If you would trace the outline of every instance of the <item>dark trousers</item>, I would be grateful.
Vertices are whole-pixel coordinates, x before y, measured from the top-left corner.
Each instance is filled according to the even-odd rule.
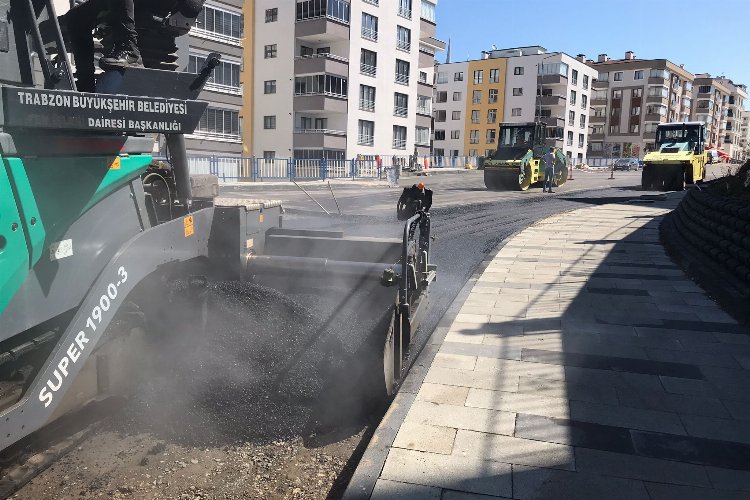
[[[543,185],[543,191],[551,191],[554,183],[554,167],[545,168],[544,180]]]
[[[113,32],[113,37],[116,44],[123,46],[134,52],[138,53],[137,40],[137,33],[135,28],[134,11],[134,0],[109,0],[110,18],[110,27]]]

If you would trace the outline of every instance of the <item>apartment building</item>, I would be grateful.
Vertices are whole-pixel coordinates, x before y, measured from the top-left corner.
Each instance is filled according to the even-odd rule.
[[[730,79],[722,75],[715,79],[730,91],[724,109],[725,124],[724,133],[720,132],[719,140],[721,148],[733,159],[741,159],[741,126],[744,109],[744,104],[747,97],[747,87],[743,84],[736,84]]]
[[[612,60],[605,54],[600,54],[596,62],[590,61],[589,65],[598,72],[593,88],[590,116],[590,145],[587,158],[607,157],[630,157],[641,158],[649,151],[653,150],[657,124],[667,122],[690,121],[693,102],[693,93],[695,76],[681,66],[664,59],[638,60],[633,52],[627,51],[623,59]]]
[[[743,109],[741,118],[740,135],[740,145],[741,155],[740,159],[745,160],[750,158],[750,111]]]
[[[436,155],[442,153],[457,156],[490,155],[497,147],[499,124],[503,122],[516,123],[534,122],[538,117],[562,135],[564,153],[572,159],[583,159],[588,143],[587,124],[592,82],[597,72],[586,64],[583,56],[573,57],[561,52],[548,53],[542,46],[532,46],[504,49],[494,49],[483,53],[480,60],[437,65],[434,151]],[[450,120],[445,125],[446,135],[444,140],[440,125],[443,116]],[[460,94],[461,102],[450,101]],[[447,138],[447,131],[451,131],[451,138]],[[441,103],[442,98],[452,102]]]
[[[245,47],[252,60],[252,72],[250,96],[245,99],[246,109],[252,109],[252,125],[244,133],[246,150],[253,156],[308,159],[341,159],[364,155],[410,155],[417,149],[420,154],[428,154],[430,147],[434,52],[444,49],[445,44],[435,38],[435,1],[431,0],[297,0],[293,2],[280,2],[276,0],[256,0],[246,3],[245,11],[252,29],[252,49]]]
[[[726,133],[726,112],[731,89],[724,83],[706,73],[696,75],[693,92],[694,96],[693,113],[694,120],[706,123],[707,146],[712,148],[723,149],[723,140]]]

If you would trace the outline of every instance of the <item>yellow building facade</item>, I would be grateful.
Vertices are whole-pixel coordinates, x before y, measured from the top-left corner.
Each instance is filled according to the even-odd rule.
[[[497,147],[499,131],[499,123],[503,120],[504,110],[507,58],[502,58],[477,60],[469,62],[467,78],[467,94],[465,98],[466,106],[465,113],[464,150],[470,156],[491,155]]]

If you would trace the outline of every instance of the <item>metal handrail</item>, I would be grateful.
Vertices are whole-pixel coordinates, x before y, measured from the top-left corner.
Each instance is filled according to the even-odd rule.
[[[361,37],[369,40],[376,41],[378,40],[378,31],[369,28],[365,28],[364,25],[361,30]]]
[[[400,84],[407,85],[409,84],[409,76],[396,73],[395,78],[395,82]]]
[[[299,60],[315,58],[322,58],[329,59],[341,62],[348,63],[349,59],[345,57],[330,53],[314,53],[316,54],[302,55],[295,56],[295,60]]]
[[[360,63],[360,73],[365,75],[372,76],[376,76],[377,71],[377,67],[363,63]]]
[[[358,144],[360,145],[373,146],[374,144],[374,136],[364,135],[359,135],[358,138]]]
[[[375,102],[374,100],[370,100],[360,99],[359,104],[359,109],[365,111],[374,111],[375,107]]]
[[[321,134],[342,136],[346,136],[346,131],[343,131],[331,129],[316,129],[296,128],[293,133],[312,134]]]
[[[411,46],[410,42],[405,41],[401,40],[397,40],[397,49],[408,52],[410,52]]]
[[[399,6],[397,10],[397,14],[401,17],[411,20],[412,16],[412,11],[409,9]]]
[[[407,107],[399,106],[394,106],[394,113],[393,111],[394,116],[402,117],[406,117],[408,114],[408,109]]]
[[[190,35],[198,36],[199,37],[217,41],[234,45],[240,46],[242,43],[242,38],[234,37],[215,32],[200,28],[192,27],[190,30]]]

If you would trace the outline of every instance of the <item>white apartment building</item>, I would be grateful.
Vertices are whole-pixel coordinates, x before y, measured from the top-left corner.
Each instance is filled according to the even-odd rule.
[[[434,121],[434,156],[464,156],[464,132],[466,128],[466,111],[467,81],[469,73],[469,62],[459,62],[448,64],[439,65],[439,70],[436,76],[436,91],[434,97],[433,111]]]
[[[435,0],[301,0],[281,2],[277,0],[255,0],[253,8],[253,37],[252,156],[309,159],[347,159],[362,155],[410,155],[417,148],[420,154],[428,154],[430,145],[432,82],[435,52],[444,49],[444,43],[435,38]]]
[[[745,160],[750,158],[750,111],[743,109],[741,117],[740,139],[741,159]]]
[[[743,84],[735,84],[731,79],[721,76],[716,80],[729,89],[729,93],[724,112],[726,123],[724,133],[720,140],[723,144],[724,151],[733,159],[742,159],[741,134],[741,126],[743,115],[745,101],[747,98],[747,87]]]

